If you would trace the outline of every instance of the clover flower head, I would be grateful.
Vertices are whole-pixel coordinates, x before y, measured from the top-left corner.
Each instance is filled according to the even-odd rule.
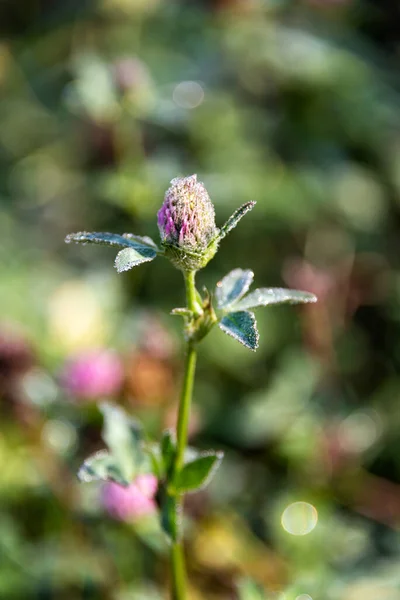
[[[158,225],[163,246],[170,254],[169,258],[178,266],[182,268],[201,268],[214,256],[218,242],[213,245],[213,241],[217,239],[218,233],[215,222],[215,211],[205,186],[197,180],[197,174],[191,176],[173,179],[170,186],[165,195],[163,204],[158,213]]]
[[[165,242],[194,250],[206,248],[217,232],[215,221],[215,211],[206,189],[203,184],[197,180],[197,174],[186,177],[173,179],[170,186],[165,195],[163,204],[158,213],[158,225],[163,242]]]

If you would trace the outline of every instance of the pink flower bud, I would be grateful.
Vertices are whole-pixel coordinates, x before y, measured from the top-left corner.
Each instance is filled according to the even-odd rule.
[[[111,517],[124,521],[142,517],[152,514],[156,511],[156,504],[154,499],[157,489],[158,482],[156,477],[151,474],[144,474],[137,477],[134,482],[127,487],[125,487],[113,482],[107,482],[102,489],[102,504]]]

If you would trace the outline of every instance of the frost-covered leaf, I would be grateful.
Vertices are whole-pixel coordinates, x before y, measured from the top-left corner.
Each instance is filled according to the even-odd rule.
[[[313,303],[317,301],[317,297],[312,293],[281,288],[261,288],[255,290],[247,295],[247,296],[234,303],[234,310],[245,310],[262,306],[281,304],[286,304]]]
[[[258,346],[259,335],[258,334],[255,317],[253,313],[246,311],[240,311],[227,314],[219,323],[219,327],[226,333],[247,347],[252,350],[256,350]]]
[[[223,226],[220,230],[218,238],[222,239],[234,228],[235,228],[244,215],[250,211],[255,206],[256,202],[255,201],[251,201],[246,203],[237,209]]]
[[[83,231],[83,232],[72,233],[66,236],[65,240],[67,244],[72,242],[84,244],[90,243],[94,244],[107,245],[117,247],[131,247],[135,248],[139,245],[151,247],[156,250],[158,250],[157,246],[151,238],[146,236],[143,237],[128,233],[122,235],[106,232],[87,232]]]
[[[160,251],[157,245],[153,240],[153,239],[148,236],[139,236],[135,234],[129,233],[124,233],[122,237],[133,242],[135,242],[143,245],[147,245],[153,248],[158,252]]]
[[[123,409],[104,402],[101,407],[104,417],[104,424],[102,436],[116,462],[119,467],[124,478],[128,481],[132,481],[139,471],[146,458],[143,451],[142,442],[142,429],[139,423],[128,416]]]
[[[148,262],[152,260],[156,257],[157,253],[155,249],[148,246],[143,246],[138,244],[135,248],[129,247],[130,248],[125,248],[118,253],[115,262],[115,267],[119,273],[126,271],[145,262]]]
[[[223,456],[223,452],[207,452],[200,455],[192,461],[185,463],[182,469],[179,473],[174,483],[176,490],[180,493],[193,492],[202,489],[209,483],[222,460]]]
[[[254,276],[252,270],[234,269],[221,280],[217,284],[215,294],[218,308],[226,308],[231,304],[240,299],[248,290],[253,280]]]
[[[74,242],[84,244],[92,243],[123,248],[117,255],[115,263],[118,272],[126,271],[144,262],[150,261],[154,259],[159,251],[157,246],[152,239],[146,236],[143,237],[128,233],[121,235],[105,232],[80,232],[69,234],[65,240],[68,243]]]
[[[96,453],[85,460],[78,472],[78,478],[83,482],[100,481],[113,481],[123,485],[127,485],[130,483],[124,477],[120,469],[113,456],[108,452],[104,450]]]

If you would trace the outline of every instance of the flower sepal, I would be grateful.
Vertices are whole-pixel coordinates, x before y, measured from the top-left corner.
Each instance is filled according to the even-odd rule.
[[[203,299],[198,293],[199,312],[197,313],[187,308],[176,308],[171,311],[172,315],[184,317],[185,322],[184,333],[187,341],[198,342],[204,338],[218,321],[218,319],[213,307],[211,296],[208,290],[204,288],[205,295]]]
[[[195,251],[173,244],[164,241],[160,244],[164,252],[164,256],[177,268],[183,271],[196,271],[205,267],[215,255],[218,249],[219,239],[217,236],[204,249]]]

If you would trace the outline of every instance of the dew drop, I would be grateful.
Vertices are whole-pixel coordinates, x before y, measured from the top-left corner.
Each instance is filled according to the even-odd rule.
[[[71,450],[76,445],[77,439],[76,429],[68,422],[56,419],[54,419],[46,422],[42,430],[41,438],[46,445],[54,450],[63,454]]]

